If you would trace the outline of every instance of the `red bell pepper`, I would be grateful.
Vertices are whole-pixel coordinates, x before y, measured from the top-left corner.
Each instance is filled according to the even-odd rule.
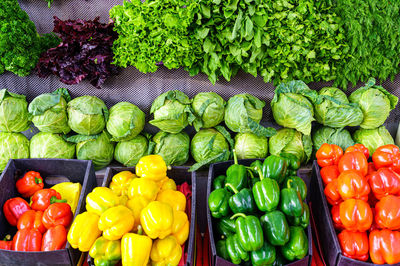
[[[22,216],[22,214],[29,210],[31,210],[31,208],[27,202],[23,199],[19,197],[15,197],[17,198],[12,198],[6,201],[3,206],[3,212],[6,218],[10,225],[15,226],[17,226],[18,219]]]
[[[372,156],[372,159],[374,163],[376,169],[379,169],[383,167],[389,167],[393,169],[396,173],[400,174],[400,149],[396,145],[390,144],[389,145],[385,145],[378,148],[376,150]]]
[[[66,203],[54,203],[49,206],[45,211],[42,218],[43,225],[48,229],[55,226],[60,225],[67,227],[71,224],[73,217],[73,213],[72,213],[70,205]]]
[[[324,190],[324,193],[329,204],[334,205],[336,205],[342,202],[343,200],[338,190],[338,183],[337,179],[335,180],[334,180],[327,185]]]
[[[381,168],[369,176],[369,183],[372,191],[377,199],[381,199],[383,197],[390,195],[400,195],[400,175],[388,168]]]
[[[340,219],[340,205],[333,205],[331,209],[331,214],[335,229],[339,230],[343,230],[344,228],[344,227]]]
[[[337,187],[339,193],[343,200],[350,199],[350,198],[359,199],[366,201],[368,201],[368,196],[370,192],[370,187],[368,183],[364,177],[360,175],[358,171],[352,170],[346,170],[341,173],[338,178],[337,181],[338,186]]]
[[[42,221],[43,212],[40,211],[28,210],[18,219],[17,226],[18,230],[27,229],[35,229],[39,230],[41,234],[45,233],[46,229],[43,224]]]
[[[368,165],[368,169],[367,176],[368,176],[374,173],[376,170],[373,162],[369,162]]]
[[[344,256],[354,259],[362,261],[367,261],[369,256],[369,240],[366,232],[355,232],[344,230],[338,235],[339,242]]]
[[[375,220],[379,228],[386,228],[390,230],[396,230],[400,229],[400,197],[398,196],[388,195],[390,196],[383,197],[375,206]]]
[[[37,229],[22,229],[17,232],[13,239],[13,242],[12,249],[16,251],[41,251],[42,235]]]
[[[24,198],[28,198],[32,196],[36,191],[43,189],[44,185],[43,180],[39,173],[34,171],[29,171],[20,179],[16,182],[16,187],[18,191]]]
[[[362,144],[357,143],[357,144],[354,145],[349,147],[345,150],[345,154],[346,153],[357,151],[362,152],[365,156],[368,161],[370,155],[369,152],[368,148]]]
[[[5,250],[12,250],[12,245],[13,241],[11,240],[11,236],[9,235],[7,235],[4,239],[0,241],[0,249]]]
[[[67,241],[67,233],[68,233],[65,227],[61,225],[57,225],[57,226],[49,228],[45,234],[43,236],[41,251],[49,251],[64,249]]]
[[[32,197],[31,204],[32,209],[39,211],[43,211],[44,212],[51,204],[59,202],[66,202],[66,200],[61,199],[61,197],[60,193],[53,189],[43,189],[34,193]]]
[[[316,154],[317,162],[319,166],[323,167],[331,165],[337,165],[339,161],[339,160],[343,155],[343,150],[338,146],[334,144],[331,144],[323,143],[319,149]]]
[[[371,259],[374,264],[384,264],[386,263],[391,264],[400,263],[400,232],[396,231],[391,231],[387,229],[382,230],[375,230],[371,231],[369,237],[370,255]]]
[[[357,199],[348,199],[340,204],[340,219],[343,225],[347,230],[354,231],[364,232],[370,229],[373,220],[373,216],[372,211],[368,203],[364,201]]]
[[[338,166],[339,172],[343,172],[347,170],[353,170],[357,171],[364,177],[367,175],[368,171],[368,162],[363,153],[358,151],[353,151],[355,152],[350,152],[343,155],[339,161]]]
[[[320,170],[320,174],[325,186],[329,183],[336,179],[337,179],[340,174],[337,165],[332,165],[324,167]]]

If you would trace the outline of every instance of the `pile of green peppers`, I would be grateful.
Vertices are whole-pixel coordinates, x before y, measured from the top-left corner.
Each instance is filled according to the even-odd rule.
[[[217,233],[216,245],[218,256],[237,264],[268,265],[283,265],[292,261],[301,259],[308,254],[308,240],[305,230],[309,224],[310,214],[308,206],[304,201],[307,195],[307,187],[303,180],[295,174],[300,165],[300,161],[294,156],[285,154],[280,156],[271,155],[262,162],[257,160],[248,167],[239,164],[234,152],[234,164],[228,168],[225,175],[220,175],[213,180],[212,187],[208,202],[213,220],[214,229]]]

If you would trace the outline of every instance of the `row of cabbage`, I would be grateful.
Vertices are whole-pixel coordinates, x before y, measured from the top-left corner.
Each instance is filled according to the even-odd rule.
[[[303,81],[294,81],[280,84],[276,89],[271,105],[273,115],[276,122],[284,128],[278,130],[260,125],[266,103],[250,94],[239,94],[232,97],[226,102],[221,96],[213,92],[201,92],[191,99],[183,92],[174,90],[163,93],[154,100],[150,112],[155,117],[148,122],[161,130],[153,136],[143,131],[145,124],[145,113],[132,103],[121,102],[108,109],[102,100],[94,96],[82,96],[72,100],[66,89],[59,89],[54,92],[39,95],[28,105],[25,96],[12,93],[4,89],[0,91],[0,161],[0,169],[3,170],[9,158],[56,158],[93,160],[96,170],[105,167],[114,159],[125,166],[134,166],[141,157],[148,154],[160,154],[169,165],[181,165],[186,163],[191,155],[196,163],[192,167],[192,171],[213,162],[228,160],[232,155],[233,148],[240,159],[251,158],[265,158],[268,153],[278,155],[284,153],[294,154],[300,162],[305,163],[311,158],[313,149],[317,150],[324,143],[337,144],[344,149],[356,142],[364,144],[373,152],[377,147],[395,142],[383,124],[397,104],[399,99],[371,80],[364,86],[353,92],[348,98],[344,92],[336,88],[328,87],[317,91],[311,90]],[[31,127],[31,122],[41,131],[29,140],[21,133]],[[198,131],[191,140],[185,130],[190,124]],[[312,121],[316,121],[321,125],[316,125],[312,131]],[[349,130],[354,132],[352,136],[347,127],[355,127]],[[238,133],[232,138],[231,132]]]

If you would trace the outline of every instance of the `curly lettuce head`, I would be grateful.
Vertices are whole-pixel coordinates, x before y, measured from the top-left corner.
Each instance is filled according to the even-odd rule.
[[[39,132],[31,138],[30,143],[30,158],[54,158],[69,159],[73,159],[75,154],[75,143],[68,142],[64,139],[62,135],[44,132]]]
[[[108,132],[113,136],[112,141],[130,140],[139,134],[143,130],[145,123],[145,116],[144,112],[140,110],[137,106],[132,104],[128,102],[120,102],[110,108],[109,118],[106,125]]]
[[[182,165],[187,162],[189,157],[190,139],[187,133],[181,132],[176,134],[160,131],[153,137],[153,141],[155,145],[153,153],[162,156],[167,165]]]
[[[201,128],[210,128],[215,126],[221,123],[224,119],[225,101],[217,93],[213,92],[201,92],[196,95],[193,99],[192,106],[196,119],[193,124],[197,131]]]
[[[235,137],[235,143],[234,148],[238,159],[246,159],[261,158],[265,158],[268,154],[268,137],[258,136],[252,133],[238,133]]]
[[[394,144],[394,139],[385,127],[386,126],[381,126],[381,127],[373,129],[362,129],[362,128],[354,132],[353,137],[353,138],[356,143],[360,143],[367,147],[371,155],[372,154],[373,154],[378,147],[389,144]]]
[[[366,86],[360,88],[355,91],[349,96],[349,100],[353,103],[357,103],[360,107],[363,113],[364,117],[360,127],[366,129],[372,129],[376,128],[380,126],[385,122],[389,115],[390,111],[394,109],[398,102],[398,97],[391,94],[385,89],[381,86],[375,85],[375,79],[371,79],[364,85]]]
[[[353,145],[355,144],[348,130],[341,128],[343,129],[337,129],[325,126],[318,128],[314,133],[313,131],[312,137],[314,148],[315,152],[316,151],[320,148],[322,144],[326,143],[331,144],[335,144],[339,146],[343,149],[343,151],[347,149],[348,147]]]
[[[29,158],[29,141],[24,135],[20,133],[16,133],[0,132],[0,173],[4,170],[7,164],[10,159],[20,159]]]
[[[28,112],[28,104],[25,96],[9,92],[7,89],[2,89],[0,92],[0,131],[7,132],[19,132],[26,131],[30,126],[30,116]]]
[[[131,139],[132,140],[118,142],[115,148],[114,156],[115,160],[128,167],[133,167],[136,165],[140,158],[148,154],[148,139],[142,135],[138,135]]]

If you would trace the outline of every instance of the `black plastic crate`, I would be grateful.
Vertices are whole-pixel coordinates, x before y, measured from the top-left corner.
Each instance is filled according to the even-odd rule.
[[[190,221],[189,235],[188,239],[185,244],[185,250],[187,253],[187,257],[185,265],[195,265],[194,261],[195,257],[194,255],[195,247],[195,238],[196,234],[195,230],[196,216],[196,181],[195,174],[188,171],[190,167],[177,166],[173,166],[167,173],[168,177],[174,180],[177,185],[187,182],[191,187],[192,191],[191,212],[191,217],[188,217]],[[116,174],[123,171],[128,171],[135,172],[135,167],[108,167],[106,170],[103,181],[101,186],[108,187],[112,180],[112,177]],[[94,260],[88,255],[88,265],[94,265]]]
[[[0,177],[0,206],[2,207],[6,200],[20,195],[17,191],[15,185],[16,180],[20,178],[27,171],[38,171],[44,179],[46,188],[46,177],[60,177],[65,180],[67,179],[72,182],[78,182],[82,184],[82,189],[74,218],[80,213],[85,210],[85,200],[86,196],[96,185],[96,181],[95,172],[91,161],[58,159],[15,159],[9,161],[5,169]],[[77,265],[81,255],[80,251],[71,247],[67,241],[66,247],[61,250],[42,252],[27,252],[0,250],[0,265]],[[11,231],[16,231],[16,228],[9,225],[3,213],[3,209],[1,207],[0,236],[2,238]]]
[[[236,265],[222,258],[217,255],[215,241],[214,237],[213,218],[209,209],[208,201],[207,204],[207,219],[210,236],[211,253],[213,265],[218,266],[231,266]],[[207,185],[207,202],[211,192],[212,182],[214,178],[220,175],[225,175],[228,168],[230,166],[235,162],[232,161],[226,161],[228,162],[223,162],[211,164],[209,169],[209,173]],[[307,227],[308,249],[308,254],[303,259],[296,261],[292,262],[287,265],[294,266],[308,266],[311,264],[312,256],[312,236],[311,224]],[[307,194],[306,203],[311,193],[310,186],[308,171],[299,170],[297,173],[305,182],[307,186]],[[243,160],[239,160],[239,164],[250,166],[250,164],[257,159],[245,159]]]
[[[312,206],[311,210],[314,218],[318,235],[320,240],[319,242],[325,261],[327,265],[353,266],[371,266],[376,264],[352,259],[347,257],[342,254],[337,234],[334,227],[329,205],[324,194],[324,187],[322,179],[320,175],[320,168],[316,161],[314,161],[313,165],[311,183],[311,188],[313,192],[311,196]],[[399,266],[400,263],[396,264],[391,264]],[[388,263],[383,265],[389,265]]]

